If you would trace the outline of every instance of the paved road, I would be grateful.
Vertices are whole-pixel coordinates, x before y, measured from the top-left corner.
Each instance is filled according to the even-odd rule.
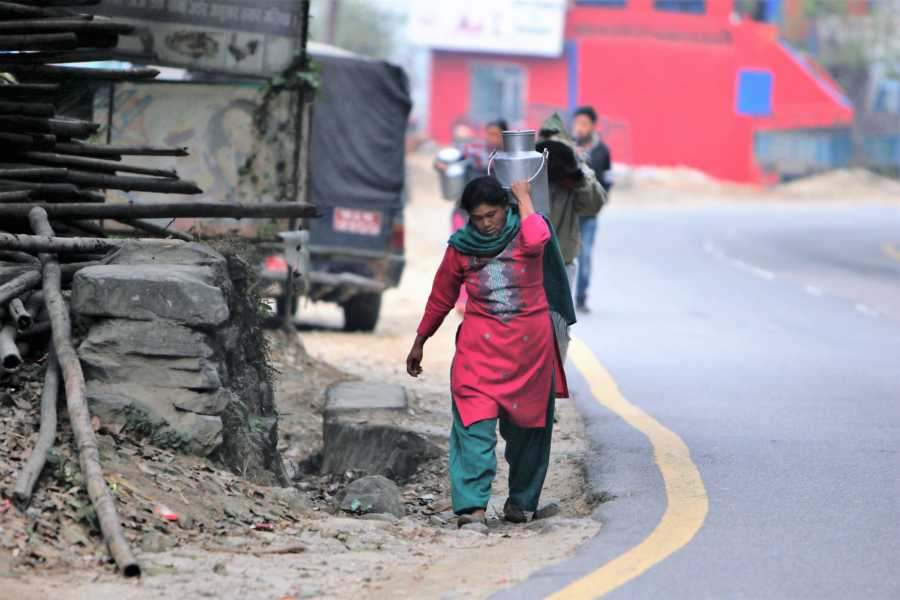
[[[710,501],[705,525],[687,546],[605,597],[609,598],[812,599],[900,598],[900,261],[884,245],[891,242],[900,250],[900,207],[781,206],[763,205],[734,208],[614,208],[603,215],[595,258],[597,264],[592,299],[595,312],[580,323],[576,332],[614,376],[624,396],[684,439],[703,478]],[[666,494],[647,439],[598,404],[576,374],[574,386],[595,450],[589,474],[594,485],[617,496],[598,510],[605,527],[574,559],[541,572],[501,597],[540,597],[591,571],[637,544],[653,530],[666,506]]]

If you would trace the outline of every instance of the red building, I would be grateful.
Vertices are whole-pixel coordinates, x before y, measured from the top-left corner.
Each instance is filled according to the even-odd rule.
[[[777,26],[738,15],[731,0],[594,0],[570,3],[566,11],[561,56],[546,57],[433,49],[430,99],[430,134],[439,142],[449,142],[454,125],[465,123],[476,127],[493,118],[504,117],[516,126],[534,128],[554,109],[567,114],[577,105],[592,104],[602,116],[601,129],[618,161],[635,165],[690,166],[722,179],[758,183],[847,162],[851,150],[847,127],[853,119],[853,108],[834,82],[820,69],[780,40]]]

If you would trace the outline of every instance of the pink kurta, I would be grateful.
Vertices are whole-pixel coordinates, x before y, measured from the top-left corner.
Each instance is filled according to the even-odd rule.
[[[463,321],[457,334],[456,353],[451,370],[451,392],[464,427],[485,419],[497,418],[501,412],[519,427],[535,428],[545,426],[547,408],[555,373],[556,395],[565,397],[567,393],[566,380],[560,362],[543,285],[543,250],[550,237],[548,226],[540,215],[534,214],[523,220],[519,233],[498,256],[490,258],[467,257],[449,245],[439,267],[418,333],[427,338],[433,335],[455,303],[463,283],[469,296]]]

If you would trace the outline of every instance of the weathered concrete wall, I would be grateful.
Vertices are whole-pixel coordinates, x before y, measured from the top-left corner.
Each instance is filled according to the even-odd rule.
[[[89,400],[93,413],[109,424],[116,424],[132,434],[145,436],[150,442],[218,460],[245,477],[268,484],[285,482],[283,468],[277,448],[277,418],[262,333],[258,327],[258,308],[248,291],[250,268],[236,256],[228,258],[201,244],[175,244],[162,248],[128,246],[115,253],[105,265],[81,269],[72,284],[72,313],[88,322],[90,329],[78,348],[88,383]]]

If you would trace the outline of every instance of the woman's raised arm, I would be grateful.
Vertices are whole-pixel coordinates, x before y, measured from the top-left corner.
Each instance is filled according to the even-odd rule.
[[[543,251],[543,247],[550,238],[550,231],[542,216],[536,213],[530,194],[530,183],[526,181],[512,183],[511,190],[518,202],[521,219],[521,227],[523,250],[526,255],[538,254]]]
[[[529,216],[535,213],[535,211],[530,193],[531,189],[530,181],[525,180],[514,182],[511,186],[511,191],[518,203],[520,216],[523,221]]]

